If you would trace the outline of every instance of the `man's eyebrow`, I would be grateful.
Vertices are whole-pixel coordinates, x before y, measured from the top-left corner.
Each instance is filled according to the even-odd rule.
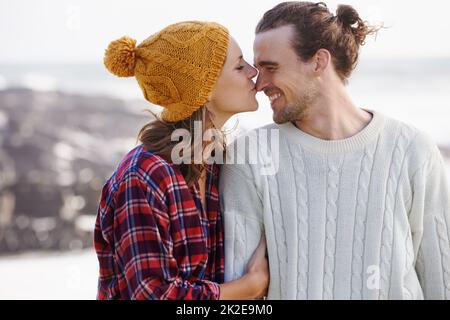
[[[262,61],[258,62],[255,66],[255,67],[259,66],[260,67],[271,66],[275,66],[276,68],[279,64],[277,62],[269,61]]]

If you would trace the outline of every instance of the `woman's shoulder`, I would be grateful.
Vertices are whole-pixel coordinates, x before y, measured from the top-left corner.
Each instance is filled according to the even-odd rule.
[[[143,145],[139,145],[127,153],[120,162],[112,177],[115,182],[119,183],[131,177],[137,178],[150,185],[154,184],[160,186],[170,183],[176,180],[182,179],[181,175],[175,167],[169,162],[159,155],[148,150]]]

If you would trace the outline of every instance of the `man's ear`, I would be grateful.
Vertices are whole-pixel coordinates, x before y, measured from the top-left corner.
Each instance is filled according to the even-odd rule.
[[[327,68],[331,61],[331,56],[330,52],[326,49],[320,48],[316,53],[313,58],[314,59],[315,67],[314,72],[318,74],[322,74],[326,68]]]

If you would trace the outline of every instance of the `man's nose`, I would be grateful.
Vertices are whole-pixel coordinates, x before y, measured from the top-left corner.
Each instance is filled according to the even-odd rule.
[[[263,77],[259,74],[256,81],[256,89],[258,92],[263,91],[266,86],[267,86],[266,82]]]

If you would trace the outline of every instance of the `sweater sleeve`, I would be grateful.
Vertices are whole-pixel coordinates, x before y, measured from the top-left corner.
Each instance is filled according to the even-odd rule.
[[[114,225],[104,229],[114,230],[115,248],[120,266],[123,270],[131,299],[160,299],[215,300],[219,298],[220,288],[217,283],[205,280],[190,281],[182,277],[177,261],[173,254],[174,242],[171,235],[170,220],[167,205],[139,175],[131,173],[118,185],[115,218]],[[178,232],[187,232],[185,229]],[[190,260],[193,257],[185,257]]]
[[[421,284],[425,299],[450,299],[450,199],[450,189],[446,170],[443,159],[438,148],[434,145],[430,156],[423,166],[418,170],[414,176],[412,201],[411,205],[410,220],[415,254],[416,270]]]
[[[220,190],[224,220],[225,258],[225,281],[230,281],[240,277],[245,273],[246,266],[258,244],[263,230],[263,208],[260,196],[248,165],[236,165],[222,165],[220,181]]]

